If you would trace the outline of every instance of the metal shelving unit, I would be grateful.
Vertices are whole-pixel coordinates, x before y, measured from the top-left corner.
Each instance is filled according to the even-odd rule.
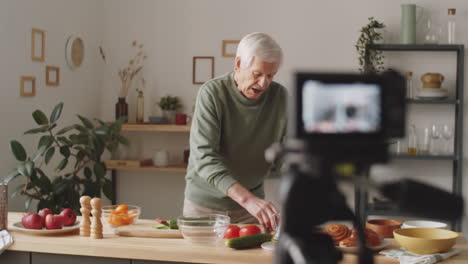
[[[396,159],[419,160],[436,160],[452,162],[452,193],[462,195],[462,187],[463,147],[463,115],[464,65],[464,45],[415,45],[393,44],[376,44],[367,46],[367,51],[371,50],[412,52],[416,51],[445,52],[456,52],[456,94],[455,98],[449,99],[434,100],[410,99],[405,100],[407,104],[449,105],[453,105],[455,109],[454,113],[455,117],[454,142],[454,155],[392,155],[391,158]],[[355,195],[356,213],[361,219],[364,222],[368,215],[397,216],[402,215],[390,203],[383,206],[379,206],[379,204],[369,203],[367,192],[356,188]],[[456,231],[461,231],[461,221],[454,221],[451,227]],[[365,62],[369,62],[369,52],[366,52]]]

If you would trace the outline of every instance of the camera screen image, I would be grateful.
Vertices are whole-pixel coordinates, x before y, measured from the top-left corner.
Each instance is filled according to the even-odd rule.
[[[335,134],[358,133],[378,133],[382,129],[381,118],[381,91],[379,85],[374,83],[363,83],[359,82],[351,83],[328,83],[312,80],[308,80],[304,82],[302,89],[302,116],[303,128],[306,134]]]

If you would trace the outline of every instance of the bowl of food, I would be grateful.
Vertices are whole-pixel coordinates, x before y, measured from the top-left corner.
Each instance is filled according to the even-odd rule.
[[[200,217],[186,217],[182,216],[177,219],[177,223],[180,231],[183,236],[187,241],[197,243],[214,244],[223,239],[225,233],[230,223],[230,217],[225,215],[215,214],[210,214]]]
[[[121,205],[108,205],[102,207],[102,213],[103,221],[111,227],[116,227],[133,224],[137,221],[141,213],[141,207],[134,205],[119,204]]]
[[[402,227],[403,228],[436,228],[445,229],[447,228],[447,224],[442,222],[431,221],[423,220],[415,220],[411,221],[407,221],[403,222]]]
[[[404,229],[396,229],[394,232],[394,237],[397,242],[403,247],[407,250],[413,253],[418,254],[432,254],[437,253],[444,252],[452,248],[455,244],[458,233],[449,230],[432,228],[406,228]]]
[[[400,228],[402,224],[402,222],[397,220],[389,219],[371,219],[373,220],[368,220],[366,223],[366,228],[368,228],[374,231],[382,237],[385,238],[393,238],[393,231]]]

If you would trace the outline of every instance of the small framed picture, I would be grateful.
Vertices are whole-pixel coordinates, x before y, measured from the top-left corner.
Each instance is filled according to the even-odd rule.
[[[35,96],[36,82],[36,78],[33,76],[21,76],[20,81],[20,96],[23,97],[31,97]]]
[[[202,84],[211,79],[214,78],[214,57],[212,56],[202,56],[198,57],[193,57],[193,84]]]
[[[33,28],[31,34],[31,57],[33,61],[39,61],[43,62],[45,59],[45,31],[39,29]]]
[[[223,40],[222,43],[222,56],[225,57],[235,57],[236,53],[237,47],[240,41],[238,40]]]
[[[60,83],[60,69],[59,67],[51,66],[46,66],[46,85],[51,86],[58,86]]]

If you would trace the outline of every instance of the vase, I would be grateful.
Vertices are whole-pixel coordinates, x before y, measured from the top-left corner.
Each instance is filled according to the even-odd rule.
[[[128,120],[128,105],[126,102],[124,97],[120,97],[119,96],[118,101],[116,104],[115,110],[115,114],[116,120],[117,120],[122,117],[127,117],[126,123]]]
[[[137,104],[136,119],[136,123],[142,124],[143,122],[144,124],[144,99],[143,92],[141,91],[138,92],[137,100]]]
[[[169,124],[173,124],[175,121],[175,116],[176,112],[173,110],[163,110],[162,113],[163,111],[163,116],[167,119]]]

